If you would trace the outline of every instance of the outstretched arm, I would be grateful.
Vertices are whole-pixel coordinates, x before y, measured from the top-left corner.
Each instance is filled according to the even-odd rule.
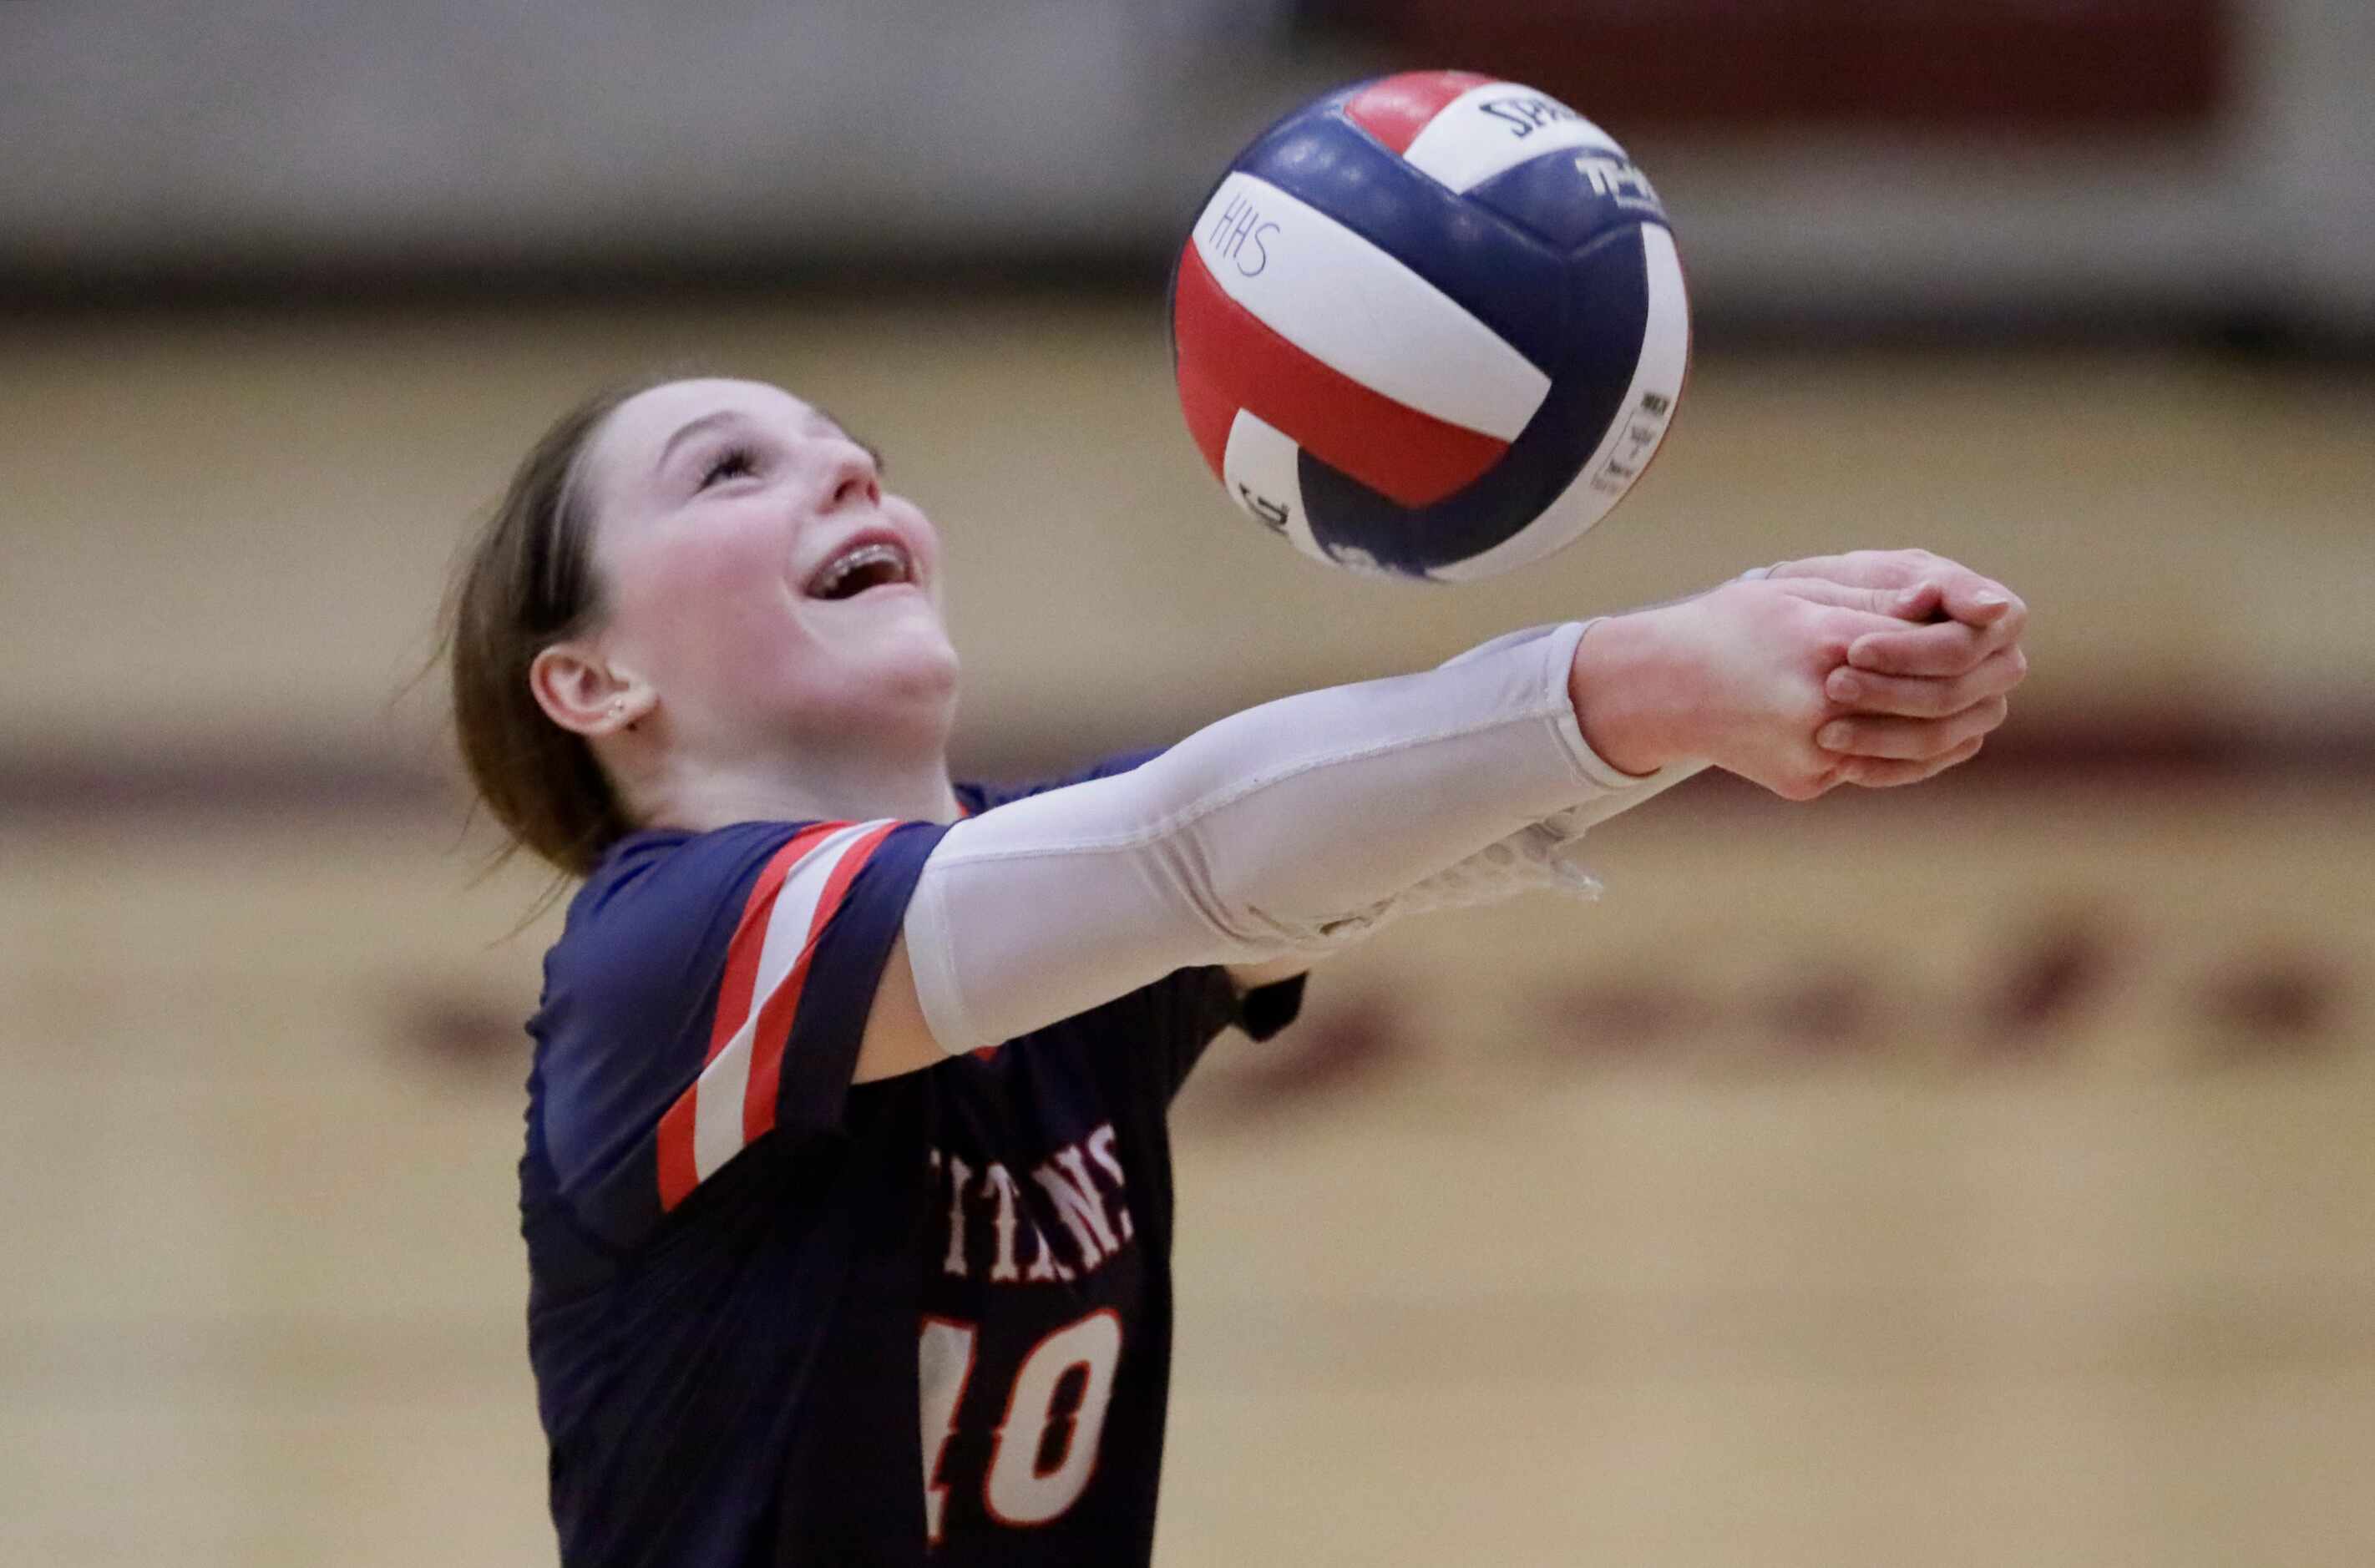
[[[1838,784],[1908,783],[1966,759],[2002,718],[2008,665],[1968,685],[1963,707],[1930,716],[1906,714],[1894,687],[1876,706],[1837,697],[1829,685],[1855,652],[1914,635],[1919,658],[1944,667],[1937,627],[1908,625],[1939,607],[1936,591],[1786,578],[1731,584],[1681,604],[1496,642],[1436,671],[1305,694],[1231,716],[1129,774],[1051,792],[952,827],[925,867],[869,1024],[857,1076],[884,1077],[1039,1027],[1192,963],[1274,971],[1358,938],[1410,887],[1533,822],[1577,808],[1603,816],[1707,763],[1725,768],[1795,799]],[[1886,676],[1886,679],[1961,680],[1977,667],[1955,676]]]
[[[2026,607],[2005,585],[1928,551],[1868,551],[1778,564],[1745,575],[1748,579],[1813,579],[1840,589],[1885,590],[1884,594],[1827,594],[1831,601],[1880,612],[1896,624],[1861,633],[1824,679],[1827,709],[1806,718],[1818,755],[1794,747],[1764,756],[1765,770],[1738,756],[1731,765],[1794,798],[1844,784],[1880,788],[1920,781],[1977,754],[1985,733],[2004,717],[2003,698],[2026,675]],[[1695,667],[1687,656],[1677,664],[1657,643],[1676,619],[1639,612],[1596,625],[1578,648],[1574,698],[1585,735],[1603,758],[1632,772],[1679,778],[1672,758],[1723,754],[1719,745],[1674,737],[1677,719],[1715,717],[1720,705],[1698,692],[1662,682],[1659,672]],[[1613,798],[1592,811],[1572,813],[1486,853],[1553,863],[1586,823],[1648,798],[1638,794]],[[1309,957],[1229,966],[1241,993],[1311,968]],[[1718,619],[1757,610],[1728,603],[1712,608]],[[1504,880],[1508,873],[1488,866],[1480,875],[1487,881]],[[1752,742],[1766,726],[1752,713],[1747,722]],[[1655,607],[1672,609],[1704,594]]]

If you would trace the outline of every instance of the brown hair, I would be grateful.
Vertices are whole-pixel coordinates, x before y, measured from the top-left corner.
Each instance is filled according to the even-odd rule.
[[[450,661],[453,714],[458,748],[480,801],[511,838],[504,857],[524,846],[567,874],[584,876],[632,825],[585,737],[558,725],[542,711],[530,690],[529,672],[537,654],[550,643],[588,631],[605,610],[591,552],[592,515],[576,478],[589,438],[612,411],[654,382],[604,391],[566,412],[533,446],[514,473],[505,494],[455,568],[442,614],[443,644]]]

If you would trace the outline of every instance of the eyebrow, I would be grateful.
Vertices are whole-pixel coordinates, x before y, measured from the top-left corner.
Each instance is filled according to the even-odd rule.
[[[736,410],[717,410],[692,419],[677,430],[663,445],[654,466],[664,469],[676,449],[687,440],[704,431],[733,421],[741,417]]]
[[[706,431],[745,418],[739,410],[721,409],[691,419],[673,432],[662,447],[655,465],[656,468],[665,468],[676,449],[686,441]],[[878,472],[886,470],[886,463],[880,452],[870,443],[853,434],[833,417],[811,406],[814,424],[858,445],[868,452]]]

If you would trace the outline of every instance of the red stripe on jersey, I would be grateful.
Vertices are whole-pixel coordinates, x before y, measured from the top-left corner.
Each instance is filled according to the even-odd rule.
[[[821,840],[848,823],[821,823],[800,831],[771,857],[755,880],[729,946],[703,1067],[729,1043],[751,1010],[759,963],[773,907],[786,877]],[[660,1117],[656,1135],[658,1191],[663,1212],[673,1210],[699,1184],[694,1140],[700,1083],[696,1078]]]
[[[657,1129],[657,1182],[662,1212],[672,1211],[698,1185],[699,1176],[694,1155],[694,1130],[698,1083],[689,1087],[662,1115]]]
[[[845,822],[819,823],[798,831],[772,856],[754,883],[730,943],[704,1062],[714,1059],[746,1021],[753,1006],[756,979],[773,905],[787,875],[821,840],[849,824]]]
[[[1219,425],[1217,451],[1199,424],[1199,411],[1226,407],[1230,422],[1241,407],[1277,428],[1316,457],[1404,506],[1418,507],[1437,501],[1479,477],[1507,451],[1507,443],[1495,437],[1445,421],[1393,400],[1350,378],[1293,344],[1224,293],[1191,244],[1182,256],[1175,297],[1182,402],[1208,459],[1220,473],[1228,424]]]
[[[845,849],[818,899],[799,957],[782,981],[762,1005],[755,1032],[750,1069],[743,1102],[743,1130],[745,1146],[774,1127],[783,1057],[819,938],[833,913],[840,907],[850,885],[879,845],[897,825],[894,821],[862,836]]]
[[[1346,117],[1398,155],[1403,154],[1434,117],[1461,94],[1497,79],[1468,71],[1408,72],[1382,78],[1355,93],[1342,107]]]

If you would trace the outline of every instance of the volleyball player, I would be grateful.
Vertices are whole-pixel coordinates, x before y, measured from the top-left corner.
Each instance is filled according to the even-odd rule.
[[[945,760],[959,671],[940,619],[940,551],[925,516],[882,487],[874,455],[815,408],[771,385],[704,379],[596,400],[561,420],[531,453],[457,579],[448,615],[459,740],[482,800],[516,842],[584,881],[545,967],[520,1180],[530,1272],[529,1333],[562,1559],[567,1564],[1129,1564],[1152,1551],[1172,1330],[1169,1103],[1211,1039],[1232,1024],[1263,1039],[1294,1017],[1307,967],[1407,907],[1553,878],[1583,830],[1711,763],[1790,797],[1920,781],[1976,753],[2023,673],[2023,606],[1997,584],[1923,552],[1861,553],[1778,567],[1672,606],[1499,638],[1437,669],[1299,695],[1226,718],[1163,753],[1011,796],[951,781]]]

